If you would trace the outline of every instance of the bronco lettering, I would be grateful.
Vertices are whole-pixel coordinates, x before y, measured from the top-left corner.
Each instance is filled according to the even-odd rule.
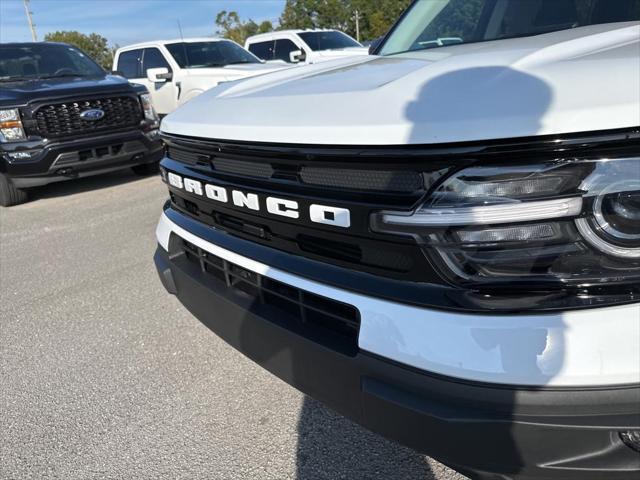
[[[263,203],[257,194],[244,192],[239,190],[231,190],[230,195],[226,188],[219,186],[202,182],[188,178],[184,178],[172,172],[168,172],[167,177],[168,183],[174,187],[199,196],[204,196],[212,200],[224,203],[231,203],[236,207],[259,211],[263,208]],[[308,217],[311,222],[343,228],[349,228],[351,224],[350,219],[350,210],[343,208],[314,204],[309,207],[309,213]],[[279,216],[295,219],[300,217],[298,202],[292,200],[273,197],[268,197],[264,203],[268,213]]]

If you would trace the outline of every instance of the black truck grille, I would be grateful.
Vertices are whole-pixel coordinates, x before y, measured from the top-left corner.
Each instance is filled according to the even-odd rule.
[[[203,195],[190,194],[183,189],[170,187],[172,203],[176,209],[206,224],[240,238],[287,253],[336,266],[392,278],[437,280],[427,260],[413,239],[372,234],[370,230],[370,213],[391,209],[412,209],[418,204],[443,169],[441,160],[430,162],[431,171],[425,171],[423,163],[400,152],[394,157],[378,150],[366,151],[361,148],[288,146],[208,140],[164,134],[168,160],[163,164],[166,171],[232,190],[254,193],[260,196],[262,207],[256,211],[237,207],[231,202],[215,202]],[[340,228],[314,223],[308,214],[312,204],[333,206],[349,210],[351,221],[350,228]],[[264,203],[268,196],[298,201],[299,218],[294,220],[267,213]]]
[[[300,326],[306,325],[339,337],[348,343],[350,349],[356,349],[360,322],[359,311],[354,307],[286,284],[246,269],[203,250],[190,242],[182,239],[182,248],[188,260],[199,267],[204,274],[230,289],[248,296],[255,302],[275,310],[280,321],[285,317],[291,319]]]
[[[140,104],[136,98],[127,96],[112,97],[51,104],[39,107],[33,116],[39,132],[44,138],[56,138],[117,130],[138,126],[143,117]],[[104,112],[104,117],[98,120],[90,121],[82,119],[80,115],[85,111],[98,108]]]
[[[204,153],[174,146],[170,146],[167,151],[168,158],[191,165],[209,166],[216,172],[228,175],[266,180],[270,179],[293,182],[303,185],[336,189],[346,189],[356,191],[364,191],[411,194],[424,189],[424,182],[422,174],[416,171],[404,170],[395,171],[383,169],[375,170],[359,168],[338,168],[334,166],[289,165],[260,158],[242,159],[232,155]]]

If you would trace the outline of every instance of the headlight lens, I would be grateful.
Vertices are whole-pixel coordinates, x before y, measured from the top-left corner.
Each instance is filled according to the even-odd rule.
[[[153,106],[153,104],[150,93],[140,95],[140,100],[144,111],[145,119],[153,123],[158,123],[158,117]]]
[[[7,109],[5,110],[0,110],[0,141],[5,142],[11,142],[26,140],[26,135],[23,128],[19,110],[17,109]]]
[[[608,160],[563,160],[544,163],[513,166],[477,166],[466,168],[448,177],[431,193],[422,207],[412,212],[381,212],[373,217],[373,230],[413,236],[448,281],[466,286],[508,283],[512,285],[545,285],[554,284],[588,286],[592,285],[637,283],[640,278],[640,158]]]

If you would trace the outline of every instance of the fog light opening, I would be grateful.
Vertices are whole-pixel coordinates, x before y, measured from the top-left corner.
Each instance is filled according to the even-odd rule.
[[[619,435],[624,444],[635,451],[640,453],[640,430],[631,430],[619,432]]]

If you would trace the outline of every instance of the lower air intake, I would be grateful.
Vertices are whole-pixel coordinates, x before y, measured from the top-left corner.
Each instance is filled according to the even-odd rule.
[[[270,307],[272,312],[276,312],[279,320],[285,317],[293,320],[300,325],[305,325],[317,330],[321,330],[347,343],[351,352],[357,350],[357,340],[360,324],[359,311],[354,307],[292,286],[253,272],[205,251],[188,241],[181,239],[181,247],[188,261],[198,266],[205,275],[241,295],[248,296],[262,305]]]

